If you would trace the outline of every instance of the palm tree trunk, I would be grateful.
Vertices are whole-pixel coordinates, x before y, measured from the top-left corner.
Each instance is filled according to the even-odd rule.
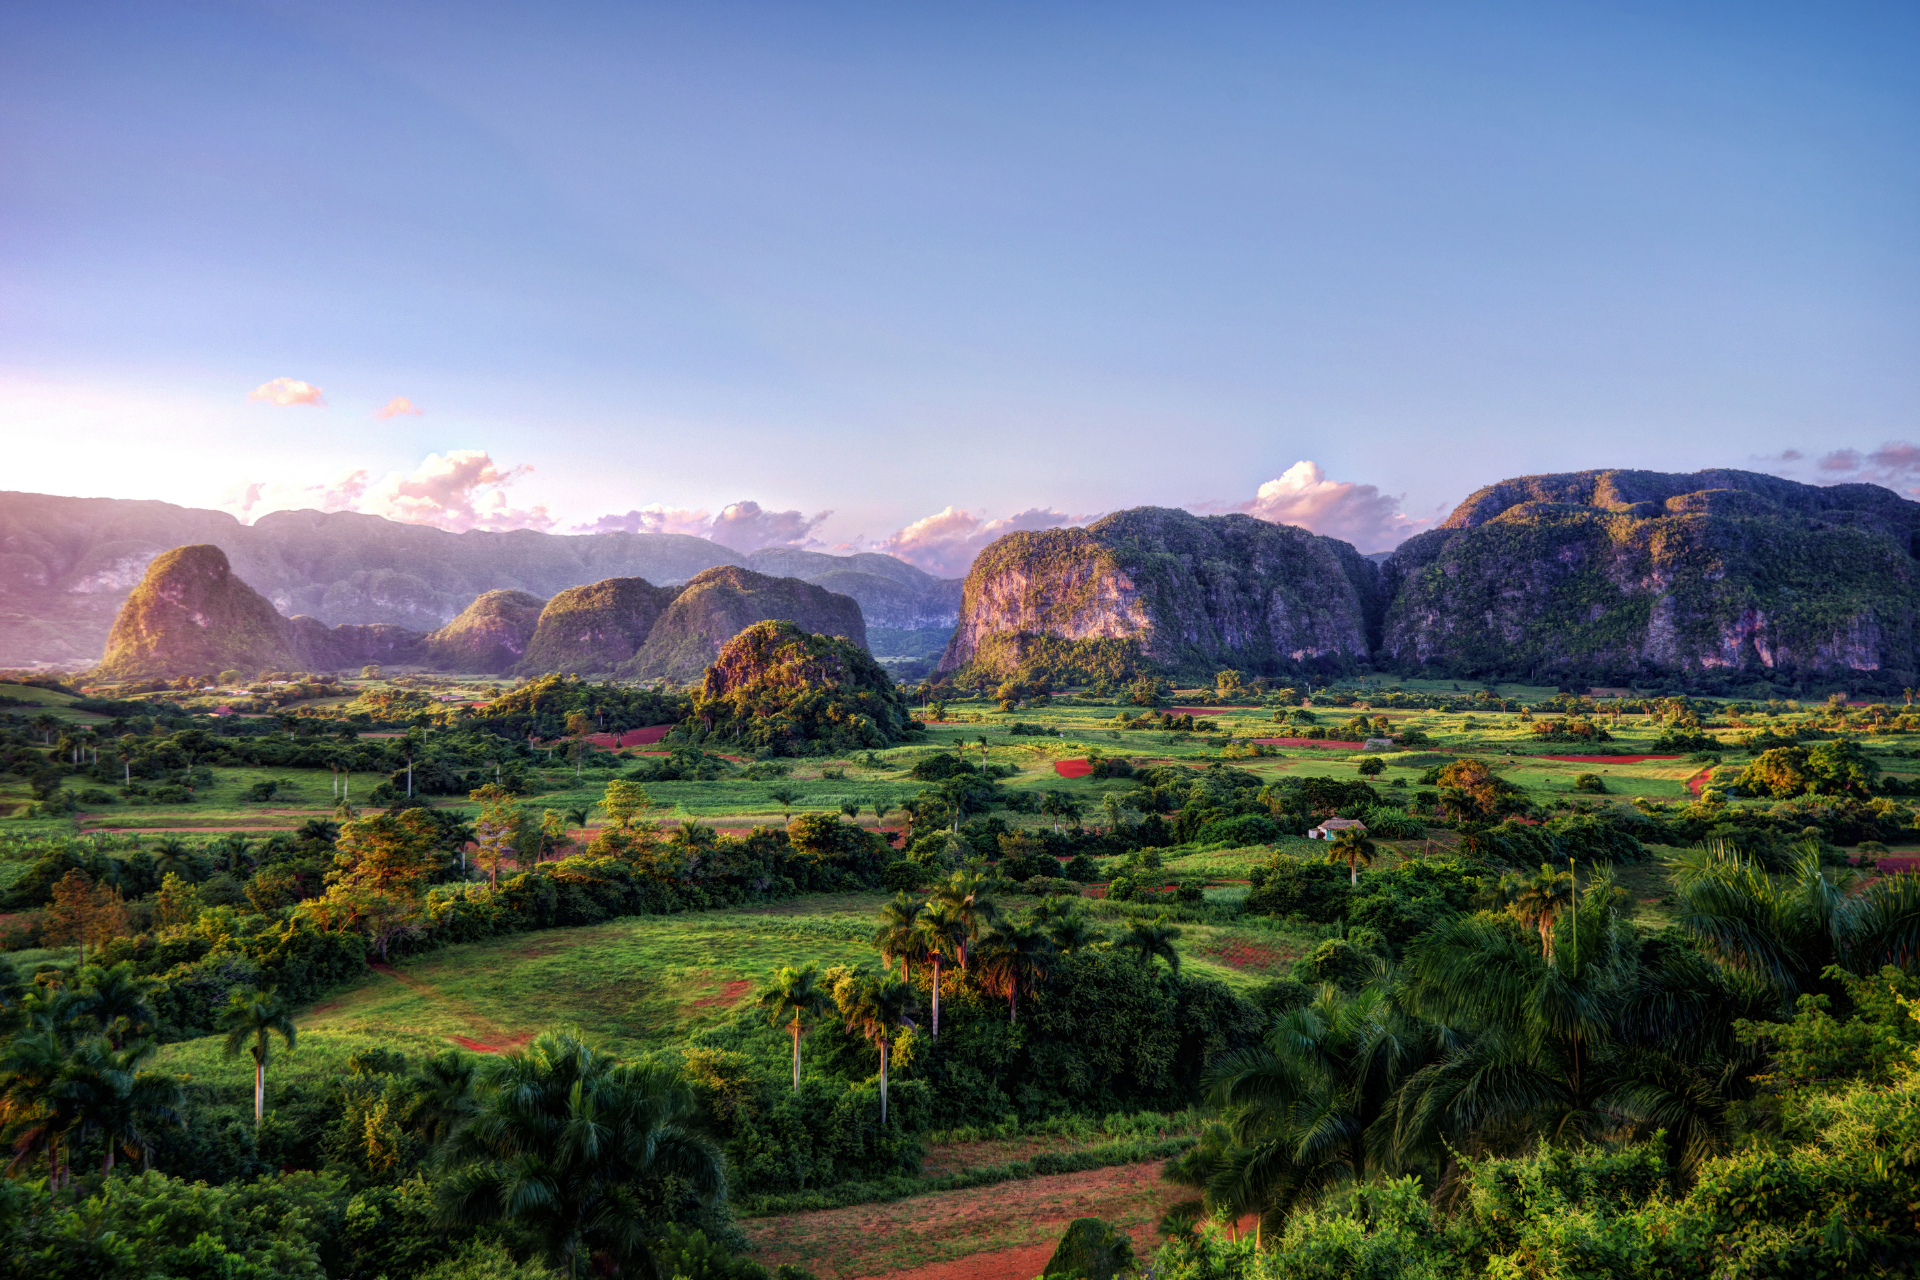
[[[793,1089],[796,1094],[800,1083],[800,1045],[801,1027],[797,1013],[789,1029],[793,1040]]]
[[[264,1084],[265,1062],[256,1062],[256,1085],[255,1096],[256,1128],[260,1127],[263,1120],[264,1102]]]
[[[880,1042],[880,1076],[881,1122],[884,1127],[887,1121],[888,1081],[888,1068],[889,1048],[887,1040],[883,1039]]]
[[[939,1031],[940,997],[940,961],[937,955],[932,960],[933,975],[932,990],[932,1021],[933,1037],[937,1039]]]
[[[102,1171],[103,1175],[110,1173],[115,1161],[115,1148],[110,1140],[103,1158]]]

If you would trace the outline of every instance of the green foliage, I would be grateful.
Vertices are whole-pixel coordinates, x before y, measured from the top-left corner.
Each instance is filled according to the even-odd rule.
[[[1131,1240],[1126,1233],[1098,1218],[1079,1218],[1070,1224],[1042,1273],[1043,1277],[1059,1280],[1111,1280],[1134,1269],[1135,1261]]]
[[[847,639],[807,634],[789,622],[759,622],[729,639],[707,672],[685,729],[701,741],[729,744],[764,755],[790,755],[875,749],[903,741],[912,723],[906,697],[865,650]]]

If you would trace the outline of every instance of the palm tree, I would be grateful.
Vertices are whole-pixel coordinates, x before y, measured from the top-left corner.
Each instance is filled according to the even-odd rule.
[[[957,954],[963,955],[967,936],[965,921],[953,903],[936,899],[925,906],[916,925],[916,946],[919,953],[932,968],[932,1036],[937,1039],[939,1032],[939,1014],[942,961]]]
[[[407,1119],[432,1146],[442,1146],[474,1113],[473,1089],[477,1071],[476,1058],[458,1050],[447,1050],[420,1063],[412,1075],[412,1096],[408,1105]]]
[[[725,1195],[724,1156],[699,1133],[696,1099],[677,1075],[656,1064],[622,1064],[593,1050],[576,1030],[540,1034],[524,1051],[487,1062],[475,1086],[474,1115],[450,1139],[439,1192],[442,1220],[449,1226],[506,1225],[537,1244],[548,1262],[571,1280],[599,1263],[617,1275],[631,1268],[645,1275],[656,1270],[648,1242],[655,1233],[649,1206],[667,1188],[712,1204]]]
[[[109,969],[89,965],[81,971],[79,988],[72,1006],[73,1017],[90,1019],[116,1050],[122,1048],[128,1036],[151,1030],[157,1021],[157,1014],[151,1002],[151,995],[158,984],[155,980],[138,976],[132,961],[123,961]]]
[[[257,1127],[263,1122],[265,1081],[270,1053],[270,1035],[279,1034],[289,1053],[296,1047],[297,1029],[285,1004],[277,998],[277,987],[269,982],[254,990],[234,992],[220,1017],[218,1026],[227,1032],[224,1044],[224,1056],[237,1057],[243,1047],[247,1048],[256,1065],[255,1110]]]
[[[1086,917],[1081,912],[1073,912],[1062,916],[1052,924],[1051,933],[1054,946],[1061,954],[1073,955],[1096,944],[1104,935],[1089,925]]]
[[[1366,836],[1363,829],[1355,827],[1340,829],[1329,843],[1325,857],[1328,862],[1344,862],[1350,867],[1350,883],[1357,887],[1357,870],[1359,865],[1371,865],[1376,855],[1376,847]]]
[[[54,1090],[57,1110],[63,1114],[72,1141],[82,1144],[97,1136],[105,1145],[101,1172],[111,1172],[118,1151],[145,1159],[151,1154],[156,1127],[181,1125],[185,1094],[175,1077],[139,1069],[156,1050],[151,1042],[143,1041],[121,1050],[101,1038],[91,1038],[77,1045],[63,1066],[60,1079]]]
[[[788,820],[790,821],[792,806],[800,800],[801,796],[790,787],[783,786],[769,791],[768,796],[781,805]]]
[[[57,1191],[64,1177],[63,1142],[70,1117],[62,1113],[57,1105],[55,1091],[66,1065],[69,1047],[58,1028],[30,1024],[30,1031],[15,1036],[0,1049],[0,1131],[14,1148],[14,1157],[6,1171],[11,1174],[25,1167],[39,1154],[46,1154],[49,1164],[49,1190]]]
[[[1010,1022],[1017,1021],[1017,999],[1023,989],[1030,993],[1051,976],[1055,951],[1052,936],[1042,928],[1030,923],[1013,925],[995,930],[982,939],[979,972],[983,981],[1005,993],[1010,1001]]]
[[[777,1025],[786,1019],[793,1047],[793,1092],[798,1093],[801,1076],[801,1042],[806,1022],[821,1017],[832,1004],[830,993],[818,984],[818,974],[815,966],[810,965],[801,970],[785,965],[774,973],[772,983],[758,994],[755,1004],[768,1011],[770,1024]]]
[[[588,806],[577,803],[561,811],[562,815],[568,828],[587,828],[590,821],[590,811]]]
[[[1147,966],[1156,957],[1164,960],[1176,974],[1180,967],[1180,957],[1172,942],[1182,936],[1181,929],[1164,924],[1166,918],[1163,914],[1150,923],[1135,920],[1129,922],[1128,933],[1115,942],[1115,949],[1138,952],[1139,963]]]
[[[1715,845],[1690,851],[1668,863],[1678,888],[1677,926],[1721,962],[1758,974],[1777,985],[1789,1000],[1808,990],[1838,994],[1838,987],[1820,976],[1829,965],[1838,965],[1857,975],[1872,974],[1884,965],[1909,966],[1920,953],[1920,876],[1894,875],[1853,892],[1850,874],[1831,877],[1819,866],[1817,847],[1807,844],[1785,875],[1771,875],[1727,846]]]
[[[171,873],[180,876],[182,880],[191,883],[194,877],[194,864],[189,846],[178,837],[168,836],[155,843],[153,854],[156,879]]]
[[[855,984],[848,1000],[840,1008],[849,1031],[858,1032],[878,1047],[880,1059],[880,1123],[884,1126],[887,1120],[888,1072],[891,1047],[901,1028],[911,1028],[915,1025],[909,1016],[914,1007],[912,989],[904,983],[892,979],[889,973],[877,976],[866,976]]]
[[[1536,930],[1540,938],[1542,954],[1549,966],[1553,963],[1553,925],[1559,912],[1575,904],[1575,891],[1572,873],[1557,871],[1548,864],[1542,864],[1538,874],[1524,879],[1510,876],[1502,879],[1501,887],[1511,898],[1510,910],[1523,923]]]
[[[990,878],[975,871],[961,870],[953,873],[947,882],[935,889],[931,901],[950,907],[962,925],[964,931],[958,939],[956,960],[964,972],[968,965],[967,944],[1000,919],[1000,910],[997,903],[986,894],[994,883]]]
[[[884,963],[890,965],[893,958],[898,957],[902,964],[902,980],[910,982],[910,963],[920,952],[917,930],[920,916],[927,904],[925,900],[914,898],[902,891],[881,908],[881,922],[872,939],[873,945],[880,951]]]

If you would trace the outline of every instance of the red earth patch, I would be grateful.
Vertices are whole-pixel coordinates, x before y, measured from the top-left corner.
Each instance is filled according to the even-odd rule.
[[[1221,961],[1236,969],[1254,969],[1268,972],[1281,962],[1295,958],[1288,950],[1267,945],[1241,941],[1233,941],[1226,944],[1216,953]]]
[[[1701,795],[1702,790],[1713,770],[1713,766],[1707,766],[1686,780],[1686,786],[1689,792],[1697,798]]]
[[[1062,760],[1054,762],[1054,767],[1057,774],[1063,778],[1076,779],[1088,776],[1092,770],[1092,764],[1086,759],[1080,759]]]
[[[1669,760],[1682,758],[1677,755],[1640,754],[1636,755],[1602,756],[1584,755],[1548,755],[1541,758],[1564,762],[1595,764],[1632,764],[1652,760]]]
[[[730,1006],[742,997],[752,985],[748,980],[734,980],[726,983],[720,992],[714,995],[700,998],[692,1002],[693,1007],[717,1007]]]
[[[628,730],[617,736],[610,733],[599,733],[588,736],[588,741],[601,749],[611,750],[658,743],[675,726],[661,725],[644,728]]]

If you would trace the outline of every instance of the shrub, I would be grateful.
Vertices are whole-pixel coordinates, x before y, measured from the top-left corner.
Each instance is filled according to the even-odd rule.
[[[1607,794],[1609,789],[1601,776],[1593,773],[1583,773],[1576,776],[1573,787],[1576,792],[1596,794]]]
[[[1276,823],[1263,815],[1245,814],[1239,816],[1213,820],[1202,825],[1193,835],[1192,843],[1203,845],[1223,845],[1241,847],[1276,842],[1284,834]]]

